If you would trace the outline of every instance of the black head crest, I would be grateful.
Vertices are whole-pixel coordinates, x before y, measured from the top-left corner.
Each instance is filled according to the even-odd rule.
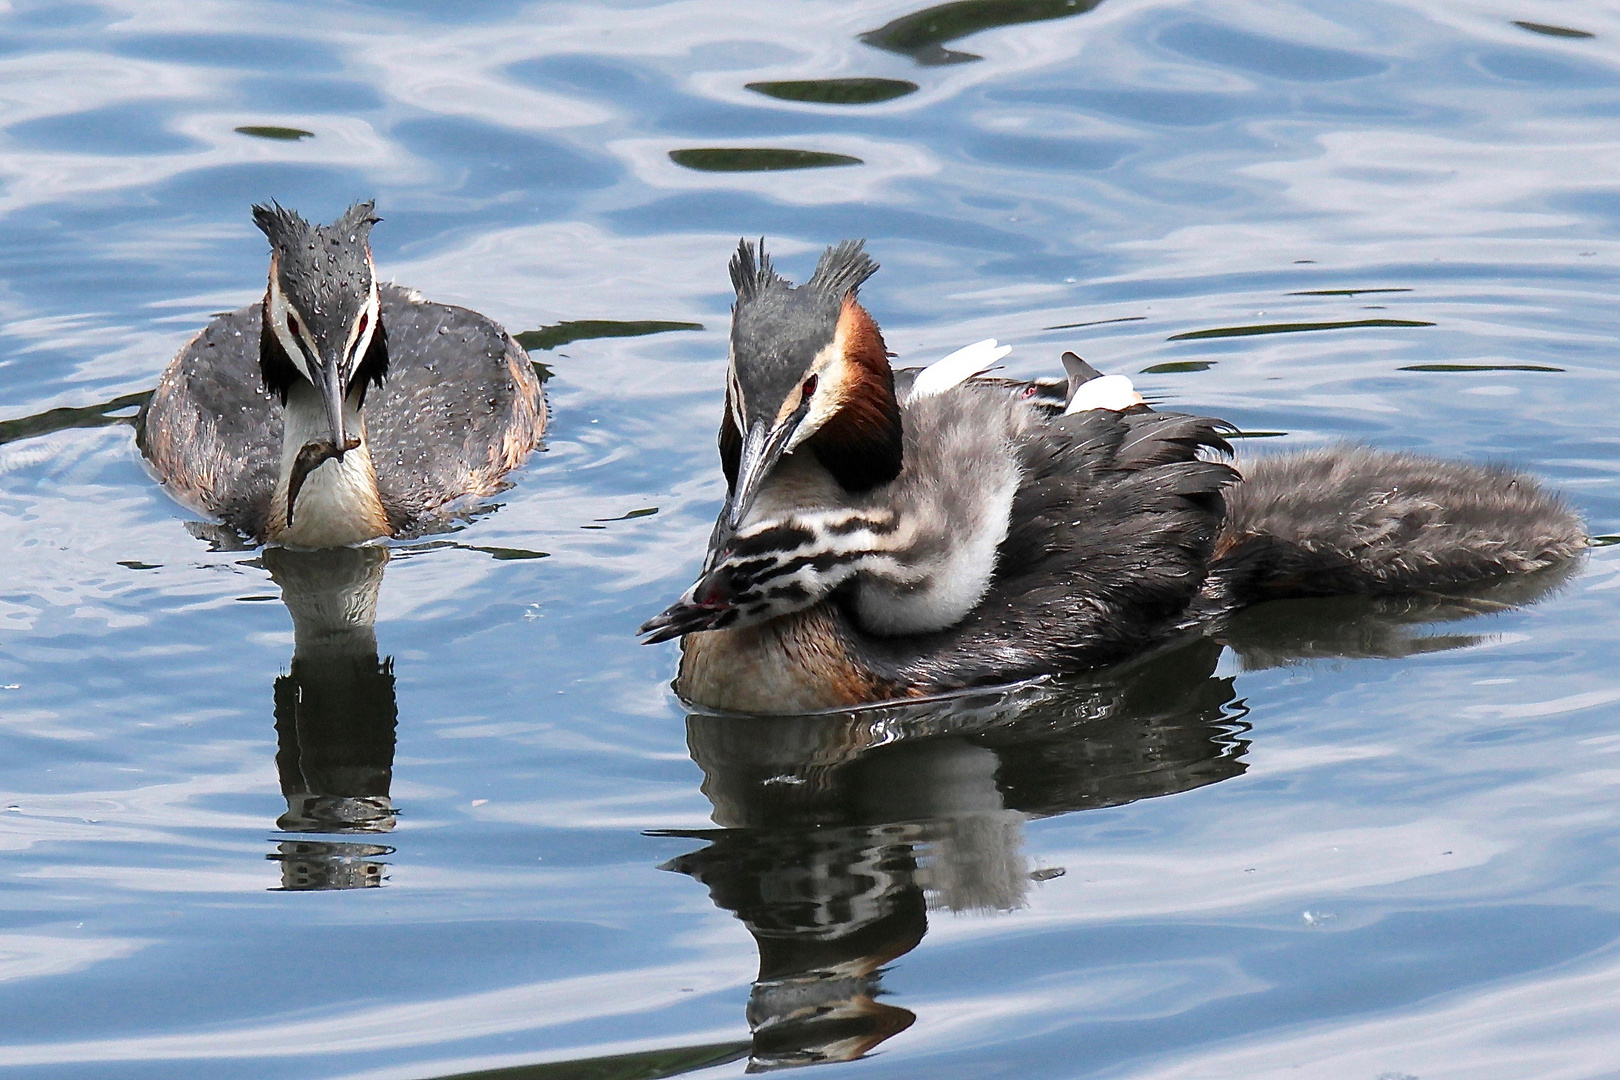
[[[763,236],[758,243],[756,260],[756,245],[745,239],[740,240],[738,248],[729,263],[730,276],[739,301],[748,301],[773,288],[789,288],[789,283],[776,273],[771,257],[765,250]]]
[[[371,201],[353,204],[330,225],[312,225],[299,214],[276,203],[253,206],[253,218],[272,244],[281,289],[317,335],[325,328],[344,335],[373,288],[368,234],[376,219]]]
[[[370,200],[355,203],[346,210],[329,226],[312,225],[296,211],[285,207],[273,200],[268,204],[253,204],[251,213],[255,222],[280,257],[314,262],[316,253],[340,257],[368,250],[371,227],[380,220],[374,213],[374,202]]]
[[[811,288],[842,301],[843,297],[855,295],[862,284],[878,271],[879,266],[864,250],[864,239],[843,242],[826,250],[820,259],[815,271],[807,284]]]
[[[366,200],[353,205],[334,222],[332,229],[339,232],[349,232],[351,239],[369,242],[369,234],[372,226],[381,220],[374,212],[374,200]]]
[[[283,207],[274,199],[268,205],[256,204],[252,205],[252,215],[256,224],[270,241],[273,247],[279,250],[289,248],[311,229],[309,223],[295,211]]]
[[[346,351],[357,322],[375,290],[368,236],[377,219],[370,199],[352,205],[328,225],[314,225],[296,212],[273,201],[252,206],[253,219],[271,243],[273,286],[313,340],[318,355],[340,365],[345,381],[380,383],[387,366],[384,332],[380,324],[374,327],[366,356],[352,359]],[[286,350],[280,346],[276,335],[267,324],[262,335],[261,360],[267,386],[284,394],[293,376],[292,360],[279,361]]]

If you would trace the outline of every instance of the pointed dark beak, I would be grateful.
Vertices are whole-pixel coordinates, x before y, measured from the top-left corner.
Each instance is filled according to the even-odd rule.
[[[722,513],[727,537],[738,528],[752,506],[765,479],[771,474],[808,408],[802,407],[774,429],[765,420],[758,421],[750,427],[741,452],[736,485]]]
[[[345,429],[344,420],[344,407],[345,389],[342,376],[342,366],[336,359],[325,361],[318,366],[317,371],[320,381],[318,386],[329,422],[335,456],[340,462],[346,451],[352,448]]]
[[[637,632],[645,637],[644,644],[653,644],[695,632],[725,627],[735,621],[738,613],[734,603],[735,591],[731,573],[727,568],[707,571],[682,599],[644,623]]]
[[[808,403],[804,403],[780,424],[773,427],[769,420],[759,419],[749,428],[741,451],[736,483],[713,529],[701,577],[688,596],[643,624],[638,630],[645,644],[654,644],[701,631],[724,628],[736,620],[739,612],[733,604],[728,573],[715,568],[752,506],[764,481],[769,477],[808,410]]]
[[[681,637],[687,634],[716,628],[722,624],[728,612],[733,610],[728,606],[713,608],[683,603],[676,604],[646,622],[638,629],[638,634],[643,636],[642,644],[651,645]]]

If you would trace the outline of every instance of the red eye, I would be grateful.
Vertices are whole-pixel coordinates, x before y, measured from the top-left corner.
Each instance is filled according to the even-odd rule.
[[[364,336],[368,325],[369,317],[369,313],[363,313],[358,324],[356,338]]]
[[[299,328],[298,323],[295,317],[289,313],[287,317],[287,326],[289,330],[294,336],[298,336]]]
[[[808,400],[814,393],[818,384],[818,379],[816,375],[811,375],[804,382],[801,389],[801,400]]]

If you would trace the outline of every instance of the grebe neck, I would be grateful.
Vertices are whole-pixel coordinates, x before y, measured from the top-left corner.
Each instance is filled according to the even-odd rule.
[[[359,443],[340,457],[330,454],[330,428],[318,390],[301,379],[288,388],[284,414],[284,426],[280,466],[271,512],[270,540],[286,546],[312,548],[336,547],[359,543],[391,534],[388,519],[381,501],[358,394],[351,394],[344,402],[344,427]],[[329,455],[320,461],[323,447]]]

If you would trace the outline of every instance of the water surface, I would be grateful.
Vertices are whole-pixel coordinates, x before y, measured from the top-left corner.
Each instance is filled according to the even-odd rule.
[[[689,583],[723,490],[715,459],[729,298],[724,263],[738,236],[766,236],[784,271],[802,278],[824,245],[862,235],[884,268],[862,294],[902,362],[923,362],[990,335],[1013,344],[1012,374],[1056,375],[1064,348],[1133,378],[1152,401],[1233,420],[1253,455],[1344,439],[1527,467],[1564,490],[1598,534],[1620,533],[1614,303],[1620,242],[1620,17],[1602,6],[1518,3],[898,3],[326,4],[15,4],[0,30],[0,947],[0,1068],[17,1077],[708,1077],[803,1065],[830,1077],[1610,1077],[1620,994],[1620,732],[1613,547],[1564,573],[1442,603],[1287,605],[1114,673],[905,710],[765,724],[685,713],[668,689],[675,651],[636,645],[632,629]],[[237,549],[168,500],[140,468],[127,420],[170,356],[211,316],[262,296],[266,250],[246,207],[270,197],[327,220],[356,198],[377,198],[376,261],[385,275],[525,331],[556,410],[546,445],[489,513],[389,552],[309,557]],[[313,599],[336,594],[357,616],[334,626]]]

